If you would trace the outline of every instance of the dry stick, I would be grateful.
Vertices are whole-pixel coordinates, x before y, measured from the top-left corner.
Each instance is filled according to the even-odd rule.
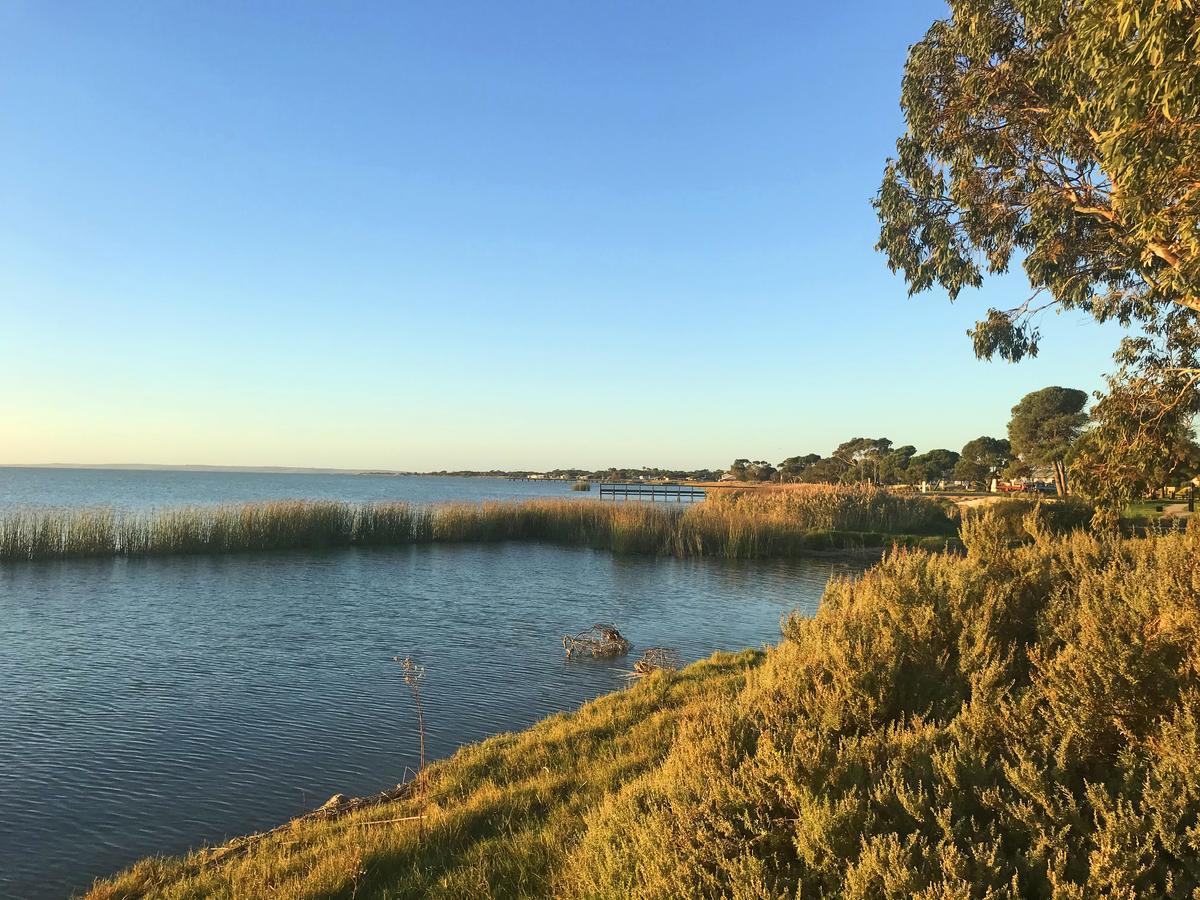
[[[426,819],[428,817],[424,814],[411,816],[380,820],[371,820],[350,823],[358,825],[374,825],[398,823]]]
[[[407,656],[403,658],[395,657],[394,660],[400,664],[405,672],[404,679],[409,688],[414,700],[417,714],[419,738],[419,758],[418,781],[422,777],[425,767],[425,737],[423,723],[423,708],[419,682],[424,676],[424,667],[417,665],[412,658]]]
[[[420,681],[424,678],[425,670],[423,666],[419,665],[409,656],[393,658],[400,664],[404,672],[404,679],[409,688],[414,700],[417,716],[419,739],[419,767],[417,776],[418,790],[420,794],[420,800],[424,805],[426,788],[424,775],[425,767],[425,737],[423,719],[423,707],[420,686]],[[424,838],[424,816],[417,816],[421,821],[421,833]]]

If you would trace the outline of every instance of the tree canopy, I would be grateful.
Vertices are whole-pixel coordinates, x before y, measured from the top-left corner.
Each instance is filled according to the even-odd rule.
[[[1056,488],[1060,496],[1068,493],[1064,460],[1089,417],[1082,411],[1088,400],[1086,392],[1076,389],[1052,386],[1027,394],[1012,410],[1012,418],[1007,429],[1012,452],[1026,465],[1051,467],[1054,471]]]
[[[892,440],[885,438],[874,438],[857,437],[844,442],[835,449],[832,456],[845,463],[845,469],[840,479],[847,482],[879,481],[879,469],[881,461],[891,448]]]
[[[991,309],[971,332],[978,355],[1016,360],[1037,352],[1039,335],[1031,316],[1047,306],[1085,309],[1098,319],[1146,324],[1155,333],[1196,344],[1200,288],[1200,7],[1188,0],[951,0],[951,18],[935,22],[922,40],[911,48],[903,77],[901,103],[909,127],[888,164],[875,204],[882,225],[879,244],[893,270],[902,270],[914,294],[940,284],[954,298],[964,286],[979,286],[985,273],[1005,272],[1015,255],[1020,259],[1035,293],[1010,310]]]
[[[798,480],[805,470],[822,459],[819,454],[811,453],[807,454],[789,457],[783,460],[778,467],[781,480],[786,481]]]
[[[777,475],[777,469],[769,462],[762,460],[753,461],[747,458],[738,458],[733,461],[728,471],[737,481],[770,481]]]
[[[1097,424],[1073,462],[1072,471],[1096,498],[1118,504],[1115,479],[1127,494],[1159,478],[1183,456],[1200,404],[1200,32],[1200,5],[1191,0],[950,0],[950,17],[936,22],[910,51],[902,80],[901,103],[908,127],[888,163],[875,203],[881,226],[879,243],[893,271],[902,271],[913,294],[939,286],[953,297],[1020,261],[1032,293],[1008,309],[991,309],[969,332],[978,356],[1016,361],[1039,351],[1038,313],[1050,308],[1083,310],[1100,321],[1114,320],[1133,330],[1116,353],[1118,369],[1096,406]]]
[[[1071,455],[1070,470],[1075,484],[1099,505],[1094,525],[1103,528],[1116,528],[1118,514],[1126,504],[1152,490],[1190,479],[1195,475],[1200,453],[1191,425],[1196,399],[1178,388],[1183,375],[1161,370],[1155,375],[1126,363],[1108,379],[1108,392],[1100,395],[1091,413],[1092,427],[1082,436]]]
[[[945,449],[935,449],[923,454],[915,456],[910,460],[904,472],[905,480],[911,483],[936,482],[951,478],[955,467],[959,459],[959,453]]]
[[[954,473],[957,478],[969,482],[984,483],[1001,471],[1007,464],[1011,455],[1011,445],[1009,440],[987,436],[981,436],[968,442],[962,449],[960,458],[955,466]]]

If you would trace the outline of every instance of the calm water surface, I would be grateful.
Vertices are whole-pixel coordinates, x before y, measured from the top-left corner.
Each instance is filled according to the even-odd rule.
[[[417,743],[411,702],[392,656],[411,653],[425,664],[429,755],[446,756],[461,744],[522,726],[621,686],[631,660],[567,662],[562,656],[560,636],[600,621],[614,621],[637,646],[674,645],[689,659],[777,640],[781,616],[796,608],[812,612],[830,574],[846,567],[823,561],[745,564],[613,556],[605,552],[530,544],[390,548],[173,558],[62,561],[0,565],[0,897],[62,897],[148,853],[171,853],[273,825],[321,803],[334,793],[365,794],[391,787],[416,765]],[[122,496],[154,499],[137,480]],[[221,500],[247,489],[223,485]],[[86,489],[99,498],[110,486]]]
[[[596,492],[573,492],[569,481],[515,481],[499,478],[282,473],[0,467],[0,508],[20,506],[84,507],[107,506],[126,509],[149,509],[187,505],[289,499],[331,499],[355,502],[387,500],[400,500],[421,504],[463,500],[526,499],[549,496],[593,497]]]

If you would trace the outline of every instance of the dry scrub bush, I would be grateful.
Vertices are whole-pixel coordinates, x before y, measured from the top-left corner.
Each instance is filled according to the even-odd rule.
[[[715,703],[688,721],[663,764],[606,799],[563,871],[564,890],[587,897],[1010,897],[1195,897],[1200,879],[1200,530],[1124,542],[1078,534],[1053,538],[1033,520],[1034,543],[1012,547],[992,515],[970,517],[964,526],[966,557],[902,550],[859,578],[832,581],[817,616],[787,621],[786,636],[736,699]]]

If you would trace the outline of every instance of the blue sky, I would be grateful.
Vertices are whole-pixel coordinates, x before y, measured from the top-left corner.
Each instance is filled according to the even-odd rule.
[[[0,349],[8,379],[0,400],[0,463],[125,462],[402,468],[406,469],[631,465],[720,466],[737,456],[769,459],[830,449],[848,436],[885,436],[926,449],[1004,431],[1009,409],[1024,393],[1051,383],[1096,389],[1120,334],[1075,314],[1044,319],[1043,357],[1016,366],[975,361],[965,330],[989,305],[1013,306],[1028,294],[1020,271],[949,303],[935,292],[912,299],[872,247],[878,230],[869,202],[902,124],[897,98],[905,51],[946,8],[943,3],[578,3],[56,2],[3,0],[0,12]]]

